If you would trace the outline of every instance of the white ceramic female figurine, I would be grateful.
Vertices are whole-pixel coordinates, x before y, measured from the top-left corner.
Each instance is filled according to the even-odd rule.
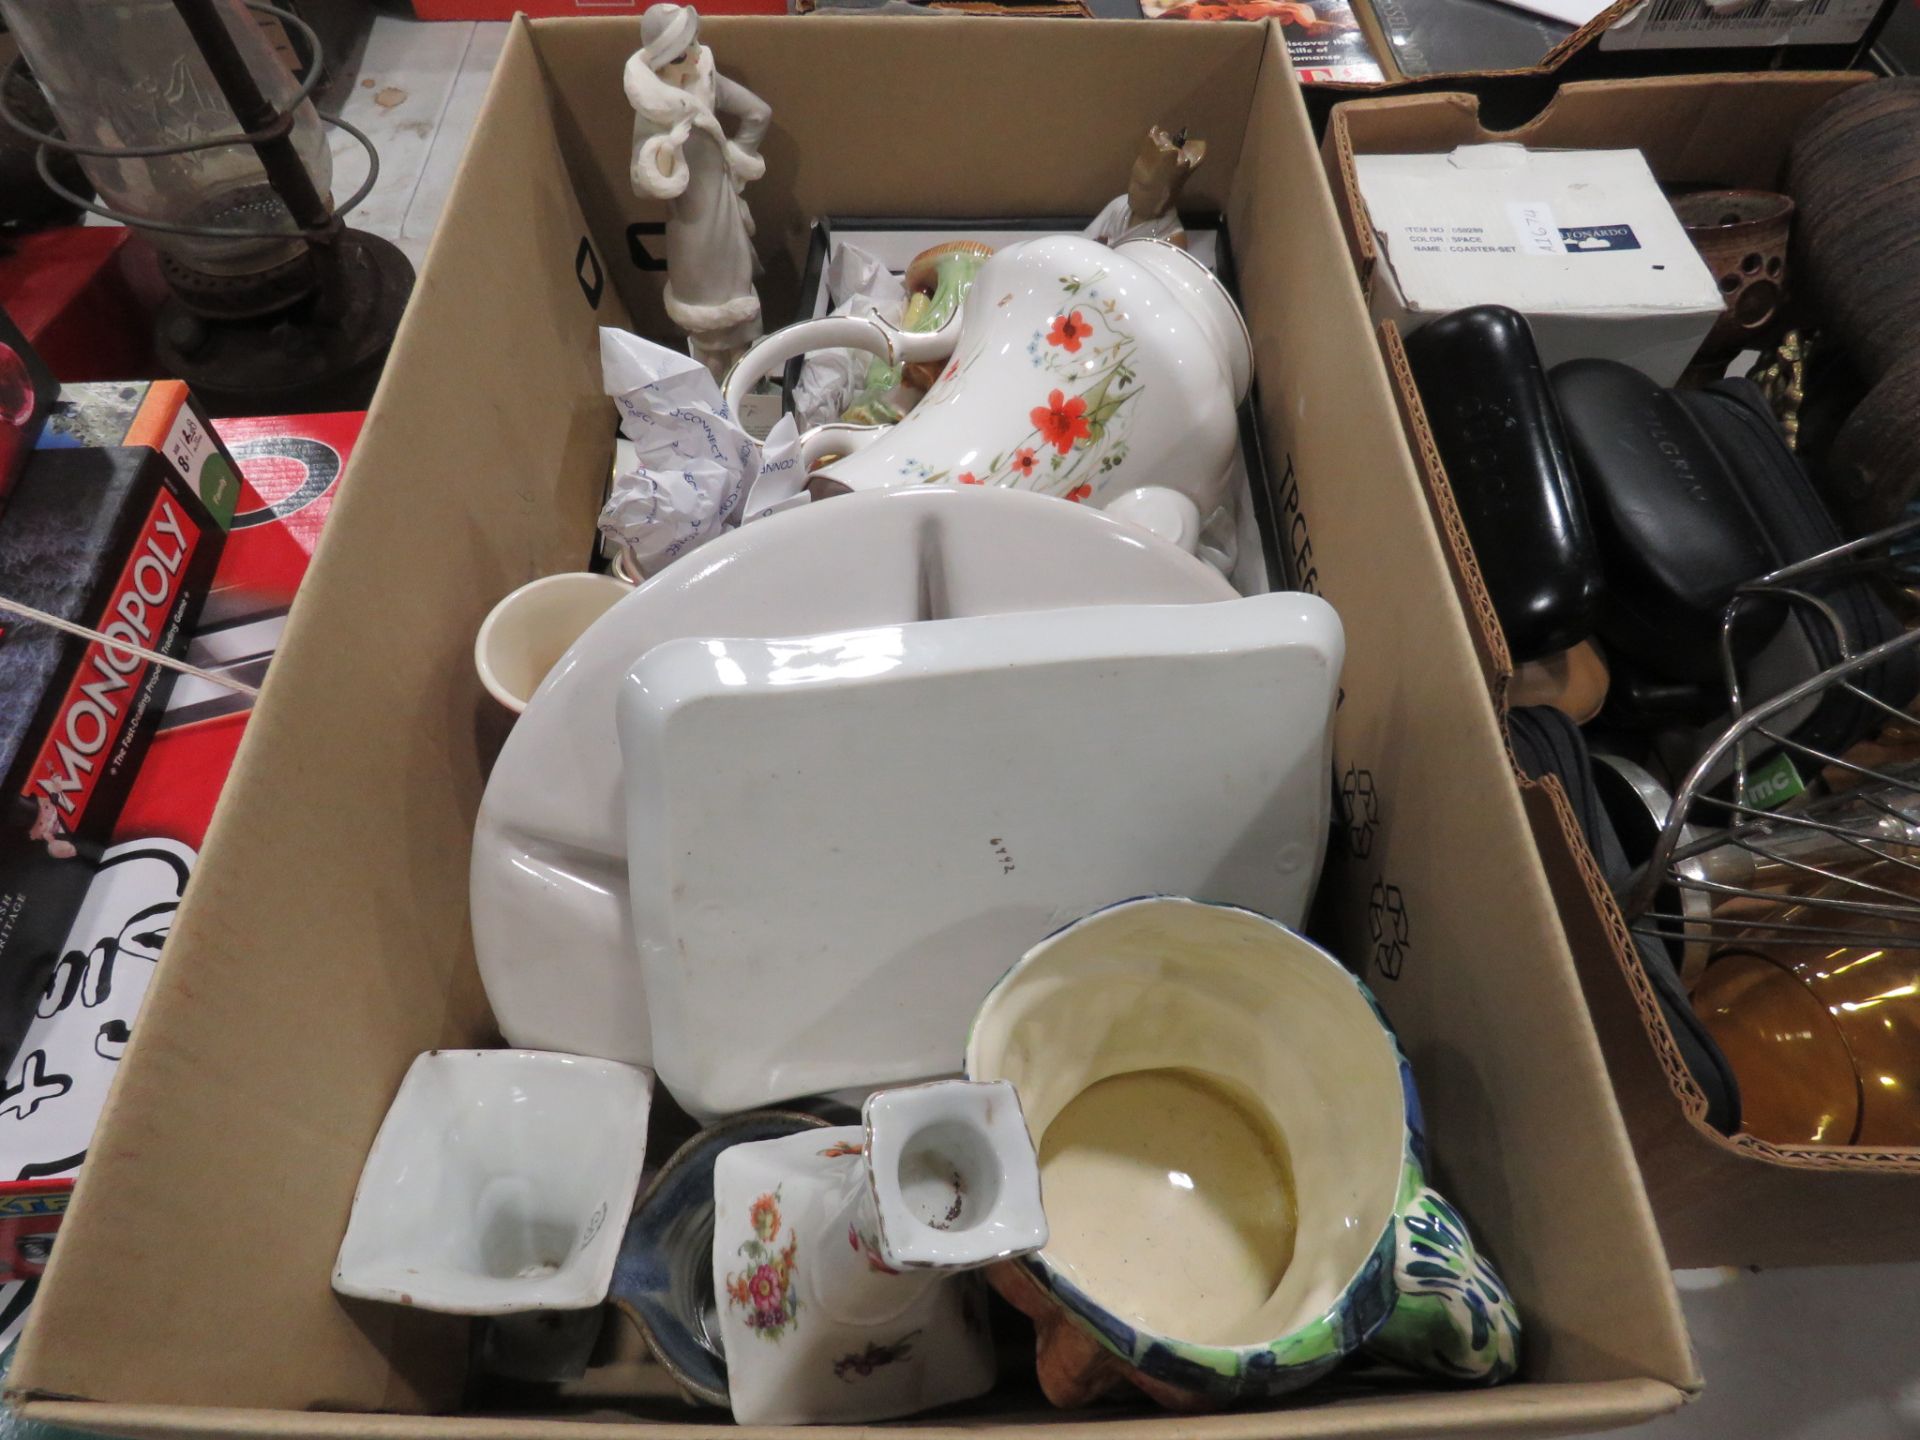
[[[668,278],[664,298],[669,317],[689,334],[689,352],[720,378],[761,331],[760,302],[752,281],[758,264],[750,241],[755,227],[740,191],[763,174],[766,165],[757,150],[771,120],[771,109],[751,91],[715,72],[711,52],[698,41],[698,14],[689,6],[657,3],[642,16],[643,48],[628,59],[623,86],[636,115],[630,180],[636,194],[670,202],[666,234]],[[722,114],[738,118],[737,132],[730,138],[721,124]]]

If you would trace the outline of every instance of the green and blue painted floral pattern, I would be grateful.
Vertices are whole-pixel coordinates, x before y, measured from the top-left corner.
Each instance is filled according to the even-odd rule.
[[[1370,1343],[1372,1349],[1397,1363],[1462,1380],[1489,1383],[1510,1378],[1517,1368],[1519,1336],[1518,1316],[1504,1283],[1477,1251],[1457,1210],[1424,1182],[1416,1163],[1405,1168],[1402,1200],[1396,1219],[1395,1279],[1401,1296],[1386,1324]]]

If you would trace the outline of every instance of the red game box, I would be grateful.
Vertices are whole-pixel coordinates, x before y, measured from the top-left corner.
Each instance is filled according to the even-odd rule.
[[[0,1091],[0,1263],[0,1280],[20,1281],[38,1273],[153,972],[250,714],[251,697],[197,676],[178,677],[33,1019]],[[317,542],[363,417],[362,413],[218,421],[215,427],[244,476],[232,527],[186,655],[199,668],[258,687]],[[0,1350],[23,1322],[27,1292],[16,1283],[0,1285]]]
[[[146,657],[181,653],[211,584],[224,533],[159,452],[143,447],[36,449],[0,522],[0,597],[106,638],[88,639],[21,612],[0,612],[0,1052],[11,1061],[97,866],[173,682],[174,671]]]

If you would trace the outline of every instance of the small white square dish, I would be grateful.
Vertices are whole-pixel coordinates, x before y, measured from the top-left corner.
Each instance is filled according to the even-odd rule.
[[[444,1050],[422,1053],[411,1065],[367,1155],[331,1284],[342,1295],[467,1316],[589,1308],[604,1301],[641,1174],[654,1077],[647,1070],[615,1062],[534,1051]]]

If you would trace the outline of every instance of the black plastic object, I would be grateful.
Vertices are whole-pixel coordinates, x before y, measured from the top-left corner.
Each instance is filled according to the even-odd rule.
[[[1517,708],[1509,714],[1509,738],[1520,769],[1537,780],[1551,774],[1559,777],[1606,880],[1618,892],[1630,877],[1635,864],[1647,857],[1629,857],[1594,781],[1592,760],[1578,725],[1557,709],[1543,706]],[[1730,1064],[1694,1010],[1667,945],[1659,939],[1632,932],[1637,952],[1683,1061],[1707,1101],[1706,1122],[1721,1134],[1734,1134],[1740,1127],[1739,1085]]]
[[[1487,305],[1461,310],[1431,322],[1406,338],[1406,351],[1434,439],[1510,652],[1516,664],[1558,653],[1590,635],[1600,592],[1599,556],[1550,386],[1525,318],[1505,306]]]
[[[1600,724],[1626,731],[1651,731],[1676,726],[1696,727],[1710,723],[1728,710],[1728,696],[1724,681],[1702,682],[1681,682],[1661,679],[1624,665],[1614,665],[1608,692],[1599,718]]]
[[[1845,537],[1782,432],[1762,392],[1750,380],[1732,379],[1680,394],[1680,402],[1708,439],[1752,511],[1770,552],[1767,570],[1809,559],[1842,544]],[[1786,624],[1746,668],[1743,678],[1749,698],[1758,701],[1803,681],[1844,658],[1833,625],[1807,606],[1795,605]],[[1782,714],[1776,724],[1795,742],[1825,754],[1837,754],[1881,728],[1886,713],[1848,687],[1833,686],[1804,708]],[[1795,586],[1825,604],[1842,628],[1852,654],[1875,647],[1901,634],[1902,625],[1866,578],[1838,574],[1806,578]],[[1907,649],[1855,676],[1855,685],[1896,709],[1904,709],[1920,689],[1920,658]],[[1769,752],[1756,751],[1752,763]]]
[[[1723,683],[1720,626],[1734,588],[1775,568],[1774,550],[1733,474],[1677,395],[1622,362],[1589,359],[1566,362],[1553,370],[1553,385],[1603,555],[1608,586],[1598,625],[1612,649],[1653,674],[1669,680]],[[1780,626],[1780,606],[1745,605],[1734,638],[1736,660],[1750,658]]]

